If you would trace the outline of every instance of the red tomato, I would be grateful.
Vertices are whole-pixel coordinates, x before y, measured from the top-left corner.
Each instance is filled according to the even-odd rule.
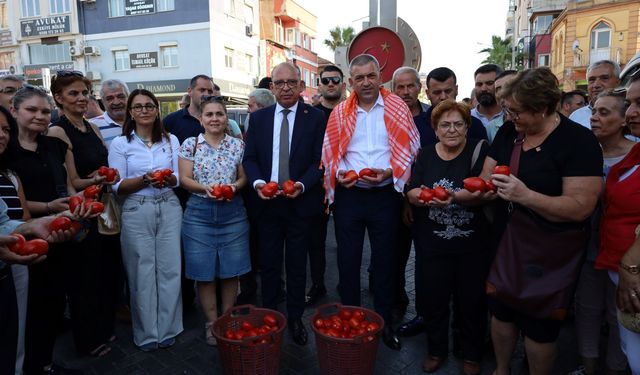
[[[352,316],[349,320],[348,322],[349,326],[353,329],[357,329],[359,326],[360,321],[354,317]]]
[[[83,194],[85,198],[94,199],[97,197],[100,192],[100,188],[96,185],[90,185],[84,189]]]
[[[352,314],[352,317],[361,322],[362,320],[363,322],[365,318],[365,314],[364,311],[360,310],[354,310]]]
[[[223,198],[221,185],[217,185],[213,187],[212,186],[212,191],[211,193],[215,199]]]
[[[82,224],[79,222],[74,220],[74,221],[71,222],[70,228],[75,234],[75,232],[79,232],[82,228]]]
[[[272,197],[276,194],[278,190],[278,186],[276,182],[271,181],[262,187],[261,192],[263,196],[268,197]]]
[[[170,169],[165,169],[159,172],[162,174],[163,178],[166,177],[168,177],[172,175],[173,173],[174,172]]]
[[[335,329],[339,331],[342,331],[342,321],[338,319],[339,320],[332,320],[331,325],[331,329]]]
[[[164,177],[161,171],[156,171],[152,172],[152,178],[154,181],[155,182],[159,183],[163,182],[164,178]]]
[[[56,218],[49,224],[49,227],[50,231],[67,230],[71,229],[71,221],[68,217],[60,216]]]
[[[109,168],[106,166],[101,166],[98,170],[98,174],[101,176],[106,176],[107,172],[110,168]]]
[[[313,323],[316,329],[320,330],[321,329],[325,326],[324,325],[323,319],[319,318],[316,318]]]
[[[278,321],[276,317],[272,314],[265,314],[263,318],[263,322],[267,325],[271,327],[277,327],[278,325]]]
[[[241,324],[241,328],[242,330],[247,332],[253,330],[254,328],[252,324],[246,321],[242,321]]]
[[[22,254],[25,255],[35,254],[42,255],[47,254],[49,246],[47,242],[41,239],[32,239],[34,240],[27,241],[24,245],[22,249]]]
[[[234,192],[231,186],[227,185],[222,185],[220,186],[223,199],[232,200],[234,196]]]
[[[83,199],[79,196],[71,196],[68,201],[69,209],[73,214],[75,212],[77,207],[83,204]]]
[[[353,170],[350,170],[345,173],[343,178],[348,182],[352,182],[357,180],[359,177],[358,173]]]
[[[117,173],[117,170],[112,168],[108,168],[108,169],[104,176],[106,177],[106,181],[108,182],[112,182],[115,181]]]
[[[340,338],[341,334],[341,332],[340,331],[333,328],[332,328],[328,330],[327,335],[331,337],[338,338]]]
[[[447,201],[445,200],[449,199],[449,192],[441,186],[436,186],[433,190],[434,197],[442,201]]]
[[[17,238],[17,242],[7,245],[8,249],[16,254],[21,255],[22,255],[24,246],[25,246],[26,241],[23,235],[22,235],[18,233],[12,233],[11,236]]]
[[[235,332],[235,339],[237,340],[241,340],[246,336],[246,332],[241,330]]]
[[[329,319],[324,319],[323,322],[324,329],[327,330],[331,328],[331,320]]]
[[[249,338],[258,336],[259,334],[257,330],[256,329],[252,329],[247,332],[246,337],[250,337]]]
[[[483,192],[487,191],[487,189],[486,182],[482,179],[478,177],[470,177],[463,180],[464,186],[465,189],[472,193],[478,191]]]
[[[231,329],[230,328],[225,331],[225,338],[233,340],[234,338],[235,340],[235,332]]]
[[[492,191],[496,192],[497,191],[497,187],[493,184],[491,180],[486,180],[485,182],[487,190],[488,191]]]
[[[344,320],[348,320],[351,318],[352,314],[353,313],[349,310],[344,309],[340,310],[338,314],[341,319]]]
[[[419,201],[420,200],[426,203],[430,201],[434,198],[434,191],[431,189],[427,188],[423,188],[420,193],[419,197]]]
[[[375,322],[372,322],[368,324],[367,329],[366,327],[367,332],[375,332],[379,330],[380,329],[380,325],[379,324]]]
[[[293,180],[287,180],[282,184],[282,188],[283,192],[287,195],[291,195],[295,193],[297,189]]]
[[[375,178],[376,177],[376,173],[371,169],[369,168],[365,168],[361,170],[360,169],[359,176],[361,178],[366,176]]]
[[[503,165],[499,165],[494,168],[493,173],[494,174],[510,175],[510,170],[509,166]]]
[[[91,208],[92,215],[93,214],[102,213],[104,210],[104,204],[100,202],[96,201],[86,200],[84,204],[85,206],[85,210],[89,210]]]

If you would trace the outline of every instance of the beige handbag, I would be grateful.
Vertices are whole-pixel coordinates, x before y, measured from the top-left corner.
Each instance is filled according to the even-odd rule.
[[[104,205],[104,211],[97,217],[98,223],[98,232],[104,235],[115,235],[120,233],[121,226],[120,209],[117,201],[115,198],[110,185],[106,185],[106,190],[102,195],[100,200]]]
[[[633,313],[623,312],[618,309],[617,311],[617,315],[619,323],[627,329],[636,333],[640,333],[640,313]],[[637,238],[640,234],[640,225],[638,225],[634,231]]]

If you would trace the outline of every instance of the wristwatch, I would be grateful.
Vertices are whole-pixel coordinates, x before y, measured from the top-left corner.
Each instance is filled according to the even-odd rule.
[[[152,183],[151,182],[146,174],[145,173],[142,177],[142,181],[144,186],[148,186]]]
[[[634,275],[636,275],[640,274],[640,265],[636,264],[637,265],[628,265],[621,262],[620,263],[620,267],[622,268],[628,272]]]

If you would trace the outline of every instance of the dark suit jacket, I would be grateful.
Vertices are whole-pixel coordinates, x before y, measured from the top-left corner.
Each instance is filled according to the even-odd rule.
[[[296,214],[302,217],[317,215],[322,212],[323,194],[321,179],[323,174],[320,168],[321,152],[325,129],[325,120],[322,112],[304,103],[298,103],[290,147],[289,173],[292,180],[301,182],[305,187],[305,191],[291,203],[295,206]],[[243,165],[248,178],[249,188],[254,199],[250,203],[250,214],[257,217],[266,207],[277,206],[274,201],[288,198],[278,197],[273,200],[265,201],[259,198],[253,187],[253,183],[259,179],[269,182],[271,178],[274,118],[276,105],[272,105],[251,114],[249,118],[249,129],[246,135],[246,144]]]

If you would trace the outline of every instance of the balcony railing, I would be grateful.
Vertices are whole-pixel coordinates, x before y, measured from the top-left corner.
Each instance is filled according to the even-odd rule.
[[[589,55],[589,64],[602,60],[610,60],[611,58],[611,48],[601,48],[597,49],[591,49]]]

